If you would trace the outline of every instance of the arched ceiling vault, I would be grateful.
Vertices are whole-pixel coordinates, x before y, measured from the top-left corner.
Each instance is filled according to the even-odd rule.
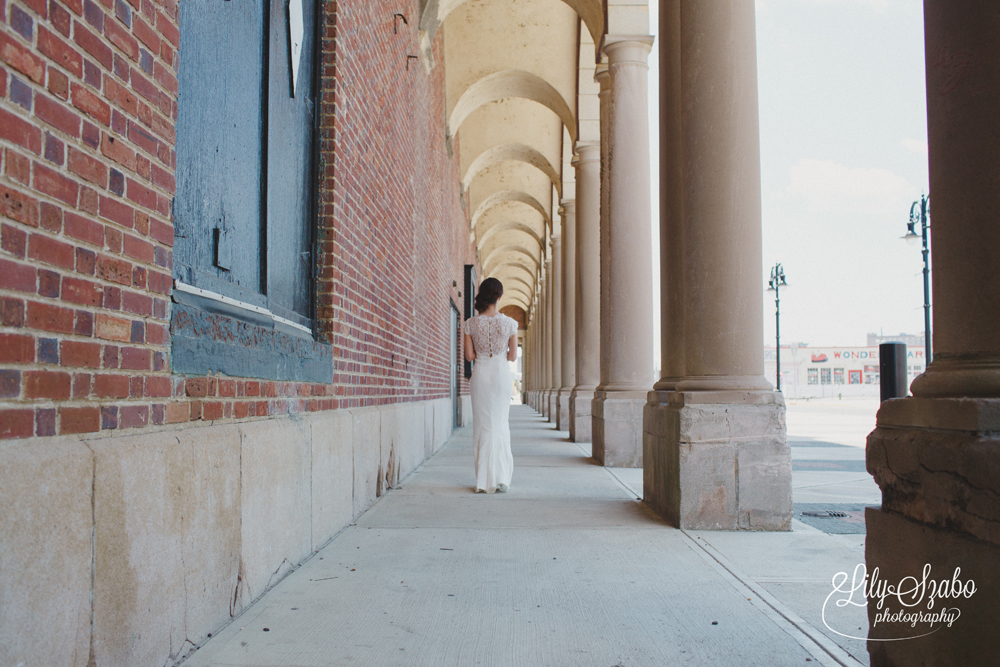
[[[447,130],[449,136],[455,136],[468,116],[479,107],[508,98],[522,98],[536,102],[556,114],[563,123],[571,138],[575,140],[577,130],[575,116],[569,105],[551,83],[532,73],[520,70],[505,70],[492,73],[478,80],[465,90],[452,110],[448,121]]]
[[[522,257],[526,257],[535,267],[539,266],[539,260],[536,254],[532,252],[522,244],[512,243],[500,245],[490,250],[486,256],[481,257],[482,266],[488,275],[491,272],[485,267],[492,266],[490,261],[523,263]]]
[[[496,277],[505,284],[504,304],[516,305],[528,312],[536,299],[537,287],[552,235],[559,235],[559,221],[555,211],[563,197],[574,197],[574,170],[568,159],[581,127],[578,119],[581,67],[604,33],[603,0],[426,0],[421,16],[421,30],[443,31],[446,132],[457,148],[462,189],[471,214],[470,221],[482,277]]]
[[[491,226],[481,234],[477,233],[477,240],[478,248],[482,249],[487,241],[495,235],[505,231],[514,230],[526,233],[534,239],[540,248],[543,242],[541,238],[534,229],[520,221],[512,220],[498,223]]]
[[[472,182],[479,173],[492,166],[508,160],[527,163],[543,173],[561,193],[562,184],[558,171],[541,152],[532,147],[519,143],[512,142],[495,146],[479,154],[470,165],[463,177],[463,188],[468,190]]]
[[[505,273],[498,273],[495,277],[501,281],[505,288],[505,293],[511,290],[515,290],[526,297],[531,294],[531,286],[525,283],[519,278],[504,274]]]
[[[422,7],[419,23],[421,45],[426,57],[430,61],[429,47],[433,43],[435,34],[451,13],[470,0],[428,0]],[[563,0],[567,5],[575,11],[583,22],[591,37],[592,44],[599,44],[605,31],[605,14],[602,0]]]
[[[539,262],[525,250],[521,253],[517,253],[507,257],[499,256],[490,257],[492,261],[482,260],[483,275],[487,276],[491,275],[498,270],[501,265],[512,265],[519,266],[533,273],[537,272],[539,268]]]
[[[507,190],[495,193],[486,198],[477,208],[471,218],[470,225],[472,229],[477,229],[478,223],[488,211],[500,205],[510,202],[521,204],[529,207],[541,215],[545,225],[551,227],[551,220],[545,208],[538,200],[524,192]],[[540,235],[536,234],[535,234],[541,244]]]
[[[515,279],[531,287],[531,294],[534,294],[536,274],[524,266],[516,264],[508,264],[498,268],[496,272],[492,275],[502,281],[506,277]]]

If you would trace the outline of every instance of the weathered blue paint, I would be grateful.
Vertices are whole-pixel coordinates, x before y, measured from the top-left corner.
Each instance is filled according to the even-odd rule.
[[[314,252],[317,112],[319,8],[314,0],[302,1],[304,31],[297,84],[293,92],[287,0],[266,0],[252,3],[190,0],[181,14],[182,49],[177,134],[177,190],[173,205],[175,236],[174,276],[183,282],[263,307],[302,326],[311,326],[314,308]]]
[[[267,119],[267,282],[268,308],[280,316],[304,325],[308,323],[313,311],[313,263],[312,250],[314,223],[315,164],[314,153],[317,77],[317,2],[302,0],[302,14],[304,33],[299,60],[300,66],[293,97],[287,0],[270,0],[269,62],[267,90],[268,104]]]
[[[186,0],[180,16],[181,35],[177,137],[177,185],[173,208],[175,228],[174,275],[185,282],[260,306],[264,301],[262,188],[265,115],[261,93],[265,72],[265,6],[259,2],[222,2],[214,0]],[[219,267],[217,238],[222,240],[223,269]]]
[[[319,383],[331,383],[333,378],[332,346],[240,320],[230,316],[208,312],[204,309],[175,302],[172,307],[171,327],[172,341],[172,369],[175,373],[201,375],[212,372],[230,376]]]

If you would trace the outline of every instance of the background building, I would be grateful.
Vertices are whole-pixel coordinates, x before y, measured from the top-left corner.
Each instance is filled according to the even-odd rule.
[[[879,397],[879,344],[862,347],[812,347],[798,342],[781,347],[782,391],[787,399],[831,397]],[[882,342],[904,342],[901,338],[917,341],[914,345],[907,343],[908,369],[908,383],[923,372],[926,365],[924,359],[925,353],[922,336],[885,337]],[[775,347],[764,347],[765,374],[773,383],[776,376],[776,360]],[[869,334],[869,341],[879,338],[873,334]]]

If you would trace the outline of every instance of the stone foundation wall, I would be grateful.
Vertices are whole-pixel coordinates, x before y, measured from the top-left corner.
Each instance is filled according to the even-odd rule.
[[[0,532],[4,537],[0,560],[0,664],[16,665],[138,667],[172,665],[225,625],[376,502],[444,443],[452,433],[453,407],[449,398],[430,401],[342,410],[250,422],[191,427],[96,440],[41,439],[11,443],[0,452]]]

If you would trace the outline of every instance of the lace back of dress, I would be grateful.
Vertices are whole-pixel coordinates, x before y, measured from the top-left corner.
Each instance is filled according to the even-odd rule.
[[[508,341],[511,335],[507,317],[502,315],[490,317],[477,316],[468,320],[468,333],[472,337],[477,354],[482,354],[490,356],[506,353]]]

